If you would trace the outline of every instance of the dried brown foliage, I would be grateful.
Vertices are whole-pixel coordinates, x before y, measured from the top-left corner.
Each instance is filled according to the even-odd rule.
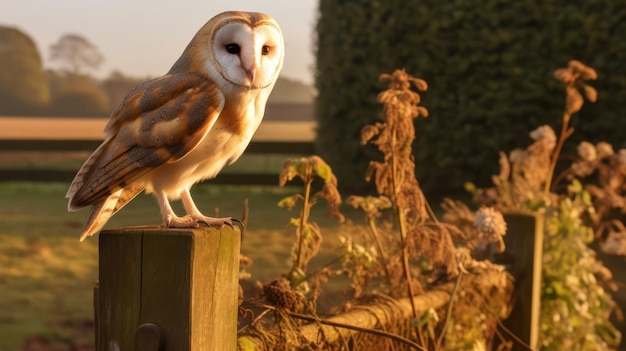
[[[573,59],[567,67],[555,71],[554,77],[564,84],[566,100],[562,118],[562,125],[558,136],[550,126],[543,126],[530,133],[533,143],[524,150],[514,150],[508,155],[500,153],[500,174],[493,176],[493,187],[485,189],[475,189],[472,184],[468,188],[473,192],[478,203],[495,207],[503,211],[519,211],[528,212],[544,218],[544,231],[541,297],[541,346],[547,350],[559,350],[576,346],[582,350],[609,349],[618,344],[621,336],[608,319],[614,304],[604,287],[613,288],[610,271],[597,260],[595,253],[588,245],[593,241],[591,224],[595,225],[596,237],[604,237],[599,248],[616,253],[626,253],[626,231],[622,222],[609,214],[624,213],[624,175],[619,158],[608,143],[592,144],[586,141],[578,145],[578,159],[564,172],[555,176],[556,164],[560,157],[564,143],[575,131],[568,125],[572,116],[582,108],[585,98],[590,102],[596,102],[597,91],[585,82],[597,78],[596,71]],[[451,219],[466,221],[467,214],[453,204]],[[597,184],[582,185],[577,178],[595,177]],[[559,184],[564,179],[570,180],[566,186]],[[498,223],[494,222],[490,226],[497,229]],[[575,300],[579,302],[573,304],[568,303]],[[578,340],[588,340],[579,344]]]
[[[383,106],[380,122],[363,127],[360,142],[374,144],[383,155],[383,160],[371,162],[365,178],[374,181],[379,196],[349,196],[345,203],[364,212],[369,236],[352,225],[350,234],[341,236],[341,269],[331,269],[329,263],[312,274],[307,274],[307,266],[312,257],[318,253],[322,238],[319,226],[309,220],[310,209],[319,197],[326,199],[331,214],[343,221],[339,208],[341,198],[336,187],[337,181],[326,163],[317,156],[287,160],[280,175],[280,186],[298,177],[304,182],[304,191],[281,200],[279,206],[292,210],[301,202],[300,217],[290,219],[296,229],[296,240],[292,253],[292,268],[285,278],[268,283],[262,288],[266,301],[275,308],[275,323],[279,330],[288,334],[282,339],[295,341],[299,334],[297,326],[286,311],[308,310],[315,315],[315,302],[321,292],[321,286],[330,277],[343,273],[350,278],[354,299],[343,306],[347,311],[351,308],[367,309],[367,304],[374,297],[392,304],[399,298],[418,295],[428,290],[431,283],[457,278],[452,300],[444,318],[438,318],[441,311],[429,310],[426,315],[418,315],[415,303],[411,298],[413,317],[411,322],[397,317],[395,324],[383,326],[397,335],[403,335],[429,349],[440,350],[445,337],[447,349],[453,349],[461,339],[451,334],[459,332],[469,335],[476,332],[476,323],[487,326],[474,335],[479,338],[489,339],[498,318],[505,315],[511,287],[510,278],[502,268],[487,262],[481,263],[464,254],[468,249],[457,250],[457,244],[471,248],[485,242],[501,242],[507,226],[490,208],[476,214],[456,203],[449,204],[456,209],[456,223],[440,222],[431,211],[415,176],[415,166],[411,150],[415,135],[414,118],[428,116],[427,109],[419,105],[421,98],[417,91],[425,91],[428,86],[424,80],[412,77],[403,70],[397,70],[390,74],[381,74],[381,81],[388,83],[388,89],[378,94],[378,100]],[[408,344],[399,346],[372,331],[329,345],[323,345],[323,349],[408,349]],[[266,344],[279,349],[290,343],[267,336]],[[313,193],[311,186],[315,177],[324,179],[324,189]],[[501,312],[480,312],[484,306]],[[262,330],[256,330],[257,334],[265,335]],[[314,350],[320,345],[308,345]]]
[[[626,211],[626,149],[622,149],[615,153],[611,144],[600,142],[595,145],[583,140],[577,147],[578,156],[567,171],[567,176],[574,176],[578,178],[587,178],[595,181],[584,184],[585,190],[592,196],[594,212],[589,213],[595,232],[596,238],[600,240],[599,246],[605,253],[613,254],[626,255],[626,228],[623,222]]]
[[[478,263],[471,258],[463,257],[464,264],[485,268],[460,272],[459,252],[455,245],[455,241],[471,248],[480,244],[493,241],[501,243],[507,228],[501,214],[491,209],[482,209],[479,214],[470,213],[469,209],[451,201],[448,206],[456,208],[456,220],[448,223],[439,222],[434,215],[429,215],[430,209],[414,174],[415,167],[411,147],[415,136],[414,119],[420,116],[427,117],[429,112],[423,107],[418,105],[421,99],[419,93],[411,90],[412,85],[419,91],[424,91],[428,88],[425,81],[408,75],[404,70],[397,70],[391,74],[383,74],[380,80],[389,83],[388,89],[378,95],[378,101],[383,104],[382,121],[362,128],[361,144],[373,143],[383,155],[383,162],[371,161],[366,178],[375,182],[379,197],[363,197],[351,196],[346,203],[363,210],[377,248],[376,266],[369,270],[385,274],[391,296],[414,295],[426,290],[429,283],[441,276],[452,278],[458,276],[459,300],[446,320],[454,321],[457,332],[461,322],[475,317],[478,312],[474,309],[486,303],[476,304],[477,297],[486,294],[487,285],[492,293],[489,302],[501,307],[507,305],[512,285],[510,277],[501,267],[486,263]],[[382,211],[390,207],[394,213],[396,226],[383,229],[379,226]],[[418,327],[418,338],[424,346],[428,344],[428,338],[435,339],[433,329],[421,330],[425,328],[432,328],[432,324],[426,323]],[[544,139],[531,152],[545,152]],[[495,326],[495,321],[502,315],[489,314],[490,326]],[[446,326],[438,326],[451,344],[455,342],[446,332]],[[469,278],[461,282],[459,274],[470,274]],[[391,236],[389,230],[400,232],[400,236]],[[398,289],[398,285],[405,285],[407,289]],[[439,349],[441,338],[434,348]],[[464,314],[468,317],[460,317],[457,313]],[[364,282],[357,281],[354,285]]]
[[[423,107],[418,105],[421,100],[420,94],[411,90],[411,83],[420,91],[425,91],[428,85],[424,80],[412,77],[403,70],[395,70],[392,75],[386,74],[381,75],[381,82],[389,82],[389,88],[378,95],[378,102],[383,104],[382,118],[384,122],[366,126],[362,130],[360,143],[365,144],[369,142],[377,146],[384,156],[384,162],[371,161],[366,177],[369,181],[373,177],[379,194],[387,196],[399,207],[405,209],[407,222],[414,225],[427,218],[426,208],[426,201],[414,174],[415,166],[412,156],[412,144],[415,138],[414,118],[428,116],[428,111]]]
[[[597,72],[592,68],[587,66],[576,60],[571,60],[566,68],[559,69],[555,71],[554,75],[556,79],[562,82],[566,85],[566,94],[565,113],[571,115],[579,111],[582,106],[584,101],[580,91],[582,89],[587,99],[591,102],[595,102],[597,99],[597,91],[592,87],[586,84],[585,81],[597,79]]]

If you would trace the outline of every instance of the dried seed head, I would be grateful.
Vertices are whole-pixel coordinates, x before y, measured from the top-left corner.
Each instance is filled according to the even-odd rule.
[[[428,89],[428,85],[426,81],[422,79],[418,78],[415,78],[411,79],[416,87],[419,91],[425,91]]]
[[[297,312],[303,310],[305,303],[305,299],[303,295],[300,291],[291,288],[288,281],[282,278],[278,278],[267,283],[263,286],[262,291],[263,295],[268,303],[280,310],[285,310]]]
[[[296,166],[294,164],[294,160],[286,160],[284,163],[283,168],[279,176],[279,184],[282,188],[285,184],[293,179],[297,174]]]
[[[610,231],[607,237],[604,241],[599,244],[600,249],[606,254],[619,255],[626,255],[626,232],[620,231]]]
[[[534,140],[544,142],[549,149],[553,149],[556,145],[556,136],[553,129],[548,125],[544,125],[534,130],[530,133],[530,137]]]
[[[603,159],[607,157],[613,156],[615,152],[614,151],[612,145],[606,142],[600,142],[596,144],[596,149],[598,156],[599,159]]]
[[[588,176],[592,174],[595,170],[595,168],[593,164],[589,162],[582,161],[578,161],[571,164],[570,168],[571,170],[575,176],[583,178]]]
[[[364,145],[374,137],[379,134],[381,126],[383,126],[382,124],[376,123],[378,124],[371,125],[367,125],[361,129],[361,145]]]
[[[574,76],[570,69],[557,69],[554,73],[554,77],[565,84],[570,84],[574,82]]]
[[[582,96],[576,87],[572,86],[568,86],[566,89],[566,113],[571,114],[578,112],[582,107],[584,101]]]
[[[594,145],[586,141],[582,141],[577,147],[577,150],[578,154],[582,160],[587,161],[589,162],[594,161],[597,159],[597,154],[596,149]]]
[[[326,200],[329,211],[328,213],[330,217],[336,218],[339,222],[343,222],[345,219],[344,215],[340,211],[340,206],[342,201],[341,196],[337,188],[336,182],[327,182],[320,193],[322,197]]]
[[[520,164],[525,160],[526,156],[526,151],[522,149],[515,149],[510,152],[510,153],[508,158],[512,164]]]
[[[597,90],[589,85],[583,84],[583,87],[585,95],[588,101],[593,103],[597,101]]]
[[[584,65],[584,64],[577,60],[571,60],[568,65],[568,68],[572,70],[579,75],[581,80],[595,80],[597,79],[597,75],[596,71],[592,68],[588,66]]]

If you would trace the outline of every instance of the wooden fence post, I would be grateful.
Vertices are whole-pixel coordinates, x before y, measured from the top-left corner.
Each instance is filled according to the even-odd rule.
[[[240,233],[228,227],[223,228],[169,229],[145,227],[135,227],[102,231],[99,238],[99,282],[94,291],[97,351],[182,351],[235,350],[237,343],[238,280],[239,266]]]
[[[543,216],[513,213],[504,215],[509,230],[504,238],[506,249],[504,253],[496,257],[496,263],[506,265],[510,272],[515,277],[514,304],[510,316],[502,323],[533,350],[540,350],[538,345],[540,328],[539,321],[541,294],[542,264],[543,256]],[[526,346],[514,341],[512,350],[529,350]]]

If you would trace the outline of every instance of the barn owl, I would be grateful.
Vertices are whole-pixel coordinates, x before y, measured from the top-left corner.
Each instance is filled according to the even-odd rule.
[[[244,151],[263,118],[266,102],[282,67],[284,52],[284,45],[281,30],[272,18],[262,13],[224,12],[210,19],[197,33],[166,75],[143,83],[132,89],[113,113],[104,131],[104,141],[89,157],[77,173],[66,194],[69,212],[92,205],[92,209],[82,231],[81,240],[98,232],[112,216],[142,191],[154,194],[160,208],[165,227],[185,228],[196,227],[201,223],[220,227],[233,221],[232,217],[214,218],[203,215],[194,203],[189,190],[197,182],[215,177],[224,166],[237,160]],[[187,216],[179,217],[174,212],[169,201],[182,200]]]

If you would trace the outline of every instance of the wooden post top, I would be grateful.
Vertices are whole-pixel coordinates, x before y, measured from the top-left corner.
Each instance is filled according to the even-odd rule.
[[[177,351],[234,350],[236,346],[240,236],[239,230],[227,226],[221,229],[204,227],[185,229],[169,229],[158,226],[140,226],[101,231],[99,238],[100,268],[96,307],[96,334],[98,350]]]

